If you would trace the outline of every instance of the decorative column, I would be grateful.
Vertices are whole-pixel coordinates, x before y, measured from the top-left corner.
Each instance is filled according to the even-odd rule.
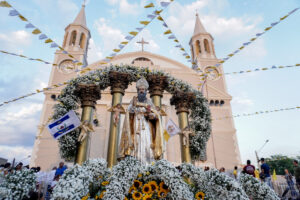
[[[125,89],[127,89],[129,82],[129,74],[114,71],[109,73],[109,76],[111,85],[112,103],[112,107],[122,103],[122,98],[125,92]],[[110,128],[109,135],[107,158],[108,167],[110,168],[114,165],[115,165],[117,161],[117,157],[119,140],[119,134],[120,120],[116,125],[113,120],[114,112],[111,112]]]
[[[95,107],[96,101],[101,98],[100,88],[94,84],[84,84],[82,83],[77,86],[75,93],[77,97],[78,96],[81,102],[82,112],[81,122],[87,121],[89,123],[93,122],[92,121],[92,118]],[[82,165],[84,161],[88,160],[87,159],[87,154],[89,146],[88,147],[90,138],[88,134],[81,143],[80,142],[77,148],[77,153],[75,161],[75,163]]]
[[[150,97],[151,97],[153,102],[155,106],[159,106],[161,109],[161,99],[163,96],[164,89],[165,89],[167,85],[167,81],[165,76],[153,75],[149,75],[151,76],[148,76],[147,80],[149,84],[149,89]]]
[[[171,105],[175,105],[176,113],[178,116],[180,129],[182,130],[189,125],[188,122],[188,118],[189,110],[193,101],[194,101],[195,97],[194,93],[188,92],[177,91],[172,97],[170,100]],[[191,157],[190,152],[189,145],[184,145],[183,136],[184,135],[180,134],[181,158],[182,162],[192,163],[191,162]]]

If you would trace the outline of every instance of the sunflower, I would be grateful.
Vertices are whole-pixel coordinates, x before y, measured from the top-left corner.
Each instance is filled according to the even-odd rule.
[[[137,189],[133,186],[131,186],[128,193],[131,194],[132,192],[133,191]]]
[[[99,198],[102,199],[104,195],[104,193],[107,191],[105,190],[104,190],[100,193]]]
[[[205,194],[202,192],[197,192],[195,196],[196,199],[199,200],[204,200]]]
[[[80,200],[87,200],[89,197],[89,195],[87,195],[81,198],[83,199]]]
[[[136,191],[136,192],[133,193],[132,196],[134,200],[140,200],[142,198],[142,194],[141,193]]]
[[[168,186],[165,184],[164,184],[163,180],[159,185],[160,187],[160,191],[168,192]]]
[[[158,190],[158,186],[156,182],[157,181],[151,181],[147,183],[151,186],[152,192],[154,192],[156,190]]]
[[[103,186],[108,185],[110,183],[107,181],[105,181],[101,183]]]
[[[146,194],[143,198],[142,200],[152,200],[152,197],[151,199],[152,195],[153,194]]]
[[[158,193],[158,197],[161,198],[162,198],[166,197],[167,193],[164,191],[159,191]]]
[[[149,184],[145,184],[142,189],[143,194],[150,194],[152,191],[151,186]]]
[[[142,186],[142,182],[137,180],[134,180],[133,186],[136,188],[138,188]]]
[[[124,200],[128,200],[129,199],[125,196]]]

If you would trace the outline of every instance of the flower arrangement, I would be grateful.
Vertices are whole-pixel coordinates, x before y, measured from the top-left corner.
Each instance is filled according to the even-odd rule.
[[[143,68],[126,65],[121,66],[111,66],[96,70],[86,75],[75,78],[69,81],[67,86],[62,91],[58,98],[59,103],[54,106],[54,110],[53,119],[58,119],[71,110],[76,110],[79,108],[78,99],[75,95],[74,91],[79,83],[93,83],[99,86],[101,90],[103,90],[110,86],[109,72],[115,71],[129,74],[129,83],[136,82],[139,78],[144,77],[146,78],[150,75],[167,76],[167,84],[166,91],[173,94],[177,91],[192,92],[194,93],[196,98],[192,105],[190,117],[190,124],[196,135],[190,137],[190,151],[193,160],[206,160],[206,144],[210,136],[211,128],[211,120],[209,106],[207,100],[203,97],[202,93],[192,88],[189,84],[177,79],[162,71],[152,71],[147,68]],[[76,144],[79,134],[78,128],[72,132],[63,136],[59,140],[60,152],[62,157],[67,160],[73,160],[76,152]]]
[[[36,189],[36,176],[33,170],[23,169],[21,170],[15,171],[15,170],[3,177],[2,176],[2,181],[0,187],[0,199],[11,200],[18,199],[22,199],[25,197],[29,197],[29,192],[31,191],[35,191]]]
[[[266,184],[259,181],[254,177],[250,175],[246,174],[242,174],[239,178],[239,181],[244,190],[247,194],[247,195],[253,199],[260,200],[278,200],[280,199],[274,191]]]

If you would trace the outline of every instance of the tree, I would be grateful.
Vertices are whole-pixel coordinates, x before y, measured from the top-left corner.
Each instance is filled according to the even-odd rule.
[[[277,175],[283,175],[285,174],[284,170],[287,169],[288,169],[289,172],[293,174],[294,172],[293,167],[293,160],[295,160],[295,158],[290,157],[282,155],[278,154],[280,155],[273,155],[269,157],[271,158],[265,158],[265,162],[269,165],[270,169],[270,173],[272,173],[275,168],[275,170]]]

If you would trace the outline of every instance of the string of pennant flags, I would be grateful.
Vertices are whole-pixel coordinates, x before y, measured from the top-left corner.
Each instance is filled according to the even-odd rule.
[[[234,115],[222,117],[216,118],[211,120],[221,120],[225,119],[234,118],[243,117],[256,115],[265,114],[276,112],[278,112],[292,110],[300,109],[300,106],[296,106],[298,107],[293,107],[285,108],[270,110],[260,111],[251,113],[247,113]]]
[[[99,67],[103,66],[102,65],[110,63],[113,58],[135,37],[149,24],[162,12],[175,0],[171,0],[167,2],[164,1],[160,2],[162,9],[153,11],[152,13],[147,15],[147,18],[150,20],[144,21],[140,21],[140,25],[141,24],[145,26],[138,28],[135,29],[139,31],[131,31],[128,33],[130,34],[125,37],[125,41],[121,42],[118,49],[113,49],[114,53],[109,56],[108,56],[101,62]],[[56,88],[69,84],[67,80],[66,82],[54,84],[54,85],[41,89],[36,89],[36,91],[4,102],[0,103],[0,107],[7,104],[17,101],[36,94]],[[92,71],[92,69],[88,67],[87,67],[80,70],[76,68],[75,72],[79,72],[80,74],[84,74]],[[12,6],[5,1],[0,1],[0,7],[7,7],[12,8]],[[150,8],[154,7],[154,3],[150,3],[145,6],[145,8]]]
[[[266,27],[262,32],[256,33],[254,37],[253,37],[248,41],[244,43],[236,50],[229,54],[224,58],[222,59],[216,64],[212,66],[208,66],[206,67],[216,68],[220,66],[220,65],[224,63],[228,60],[251,44],[261,36],[263,35],[281,22],[294,13],[300,8],[298,7],[289,12],[278,20],[270,24],[270,26]],[[202,73],[204,73],[204,76],[207,76],[207,73],[202,71],[200,67],[197,67],[196,70]],[[199,85],[202,86],[205,82],[205,77]]]
[[[169,40],[170,39],[173,40],[176,44],[176,46],[175,47],[179,49],[183,52],[182,54],[185,58],[186,60],[187,58],[187,62],[189,62],[193,64],[194,64],[196,63],[192,62],[191,57],[189,54],[181,44],[178,39],[167,24],[166,22],[160,14],[158,14],[160,15],[156,18],[164,23],[162,25],[167,29],[164,33],[164,35],[167,35]]]
[[[110,62],[121,50],[143,30],[166,8],[168,7],[170,3],[174,1],[175,0],[171,0],[168,2],[164,2],[166,1],[161,2],[160,4],[163,9],[159,10],[154,10],[153,13],[147,15],[147,20],[140,21],[138,22],[142,25],[141,27],[137,27],[134,31],[130,31],[128,35],[125,37],[125,41],[122,41],[118,46],[118,48],[113,49],[113,52],[103,60],[104,61],[99,64],[106,64]],[[153,8],[155,7],[153,3],[152,2],[144,6],[144,8]]]
[[[0,50],[1,53],[10,55],[15,56],[16,56],[28,59],[28,60],[37,61],[41,62],[45,64],[50,64],[54,66],[56,66],[58,65],[47,61],[44,61],[44,60],[37,58],[33,58],[25,56],[26,55],[18,54],[2,50]]]
[[[270,67],[257,68],[253,70],[247,70],[232,72],[230,72],[222,74],[218,74],[219,77],[225,75],[231,75],[242,74],[254,72],[263,71],[271,70],[282,69],[298,67],[300,66],[299,62],[298,64],[291,65],[287,65],[283,66],[282,65],[278,66],[272,65],[274,66]],[[204,77],[206,76],[205,74],[201,74],[200,77]],[[210,70],[206,73],[208,74],[212,71]]]
[[[8,8],[10,9],[9,14],[9,16],[13,17],[17,17],[22,21],[26,23],[25,28],[28,29],[33,29],[31,33],[35,35],[38,35],[39,40],[41,40],[45,42],[43,43],[50,44],[50,48],[59,48],[62,52],[63,53],[67,55],[71,58],[73,63],[79,66],[82,66],[83,64],[84,63],[77,61],[73,55],[72,55],[62,47],[44,33],[37,27],[26,18],[17,10],[10,4],[7,1],[3,0],[4,1],[0,1],[0,7]]]

